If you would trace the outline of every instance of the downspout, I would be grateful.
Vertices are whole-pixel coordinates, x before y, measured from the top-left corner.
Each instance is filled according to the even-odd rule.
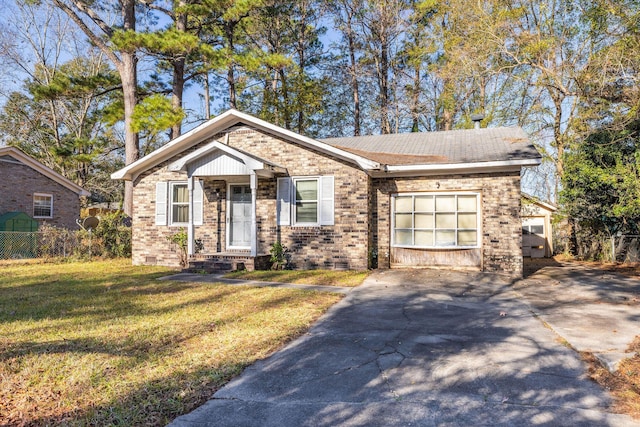
[[[188,215],[187,238],[187,258],[189,258],[193,255],[194,251],[194,224],[193,219],[194,205],[193,201],[194,191],[194,177],[189,175],[188,180],[188,196],[189,204]]]
[[[255,170],[252,170],[250,176],[251,202],[251,256],[256,258],[257,254],[257,215],[256,211],[257,207],[257,176]]]

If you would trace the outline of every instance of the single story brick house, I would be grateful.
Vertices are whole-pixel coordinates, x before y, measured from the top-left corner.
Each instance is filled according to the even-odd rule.
[[[229,110],[170,142],[141,159],[112,174],[113,179],[131,180],[133,184],[133,264],[179,265],[179,254],[167,238],[182,228],[188,233],[188,254],[190,259],[253,269],[267,265],[272,243],[279,242],[288,248],[293,268],[364,269],[371,267],[461,267],[522,274],[520,179],[521,167],[540,165],[540,155],[520,128],[497,128],[324,139],[312,139],[235,110]]]
[[[34,159],[15,147],[0,147],[0,200],[0,216],[9,212],[22,212],[37,220],[39,224],[45,223],[59,227],[74,229],[78,228],[76,221],[80,216],[80,197],[90,197],[90,193],[68,179]]]

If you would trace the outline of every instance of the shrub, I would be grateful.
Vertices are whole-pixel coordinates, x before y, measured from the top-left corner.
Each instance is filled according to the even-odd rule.
[[[100,254],[107,257],[131,257],[131,227],[126,225],[128,218],[122,211],[100,214],[100,221],[96,229],[92,231],[94,241],[91,248],[95,255]]]
[[[167,240],[177,245],[179,250],[180,259],[180,263],[181,267],[186,267],[188,264],[187,249],[188,241],[188,237],[187,233],[184,228],[180,228],[176,233],[167,236]]]
[[[270,251],[271,256],[270,261],[272,264],[271,270],[280,270],[285,269],[288,263],[288,249],[284,246],[279,241],[272,244]]]

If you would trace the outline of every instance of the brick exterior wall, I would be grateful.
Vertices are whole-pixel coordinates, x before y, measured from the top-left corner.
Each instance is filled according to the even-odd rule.
[[[230,132],[228,142],[230,146],[277,164],[287,169],[289,176],[334,176],[334,192],[335,225],[310,227],[290,226],[278,226],[276,222],[276,178],[258,177],[257,202],[257,233],[259,254],[267,254],[272,244],[278,240],[290,250],[292,266],[299,269],[322,268],[346,268],[359,270],[366,269],[369,237],[369,216],[368,209],[369,178],[364,172],[352,165],[270,135],[248,129],[241,128]],[[167,237],[178,231],[177,227],[155,225],[155,186],[158,181],[186,181],[187,173],[166,171],[168,164],[208,143],[209,139],[187,150],[181,154],[147,171],[134,181],[133,236],[133,264],[155,264],[173,266],[179,266],[179,255],[176,247],[167,241]],[[204,182],[203,226],[195,226],[195,238],[201,240],[203,253],[226,252],[227,182],[215,177],[205,177]],[[230,182],[249,185],[249,176],[233,178]],[[225,144],[228,138],[221,134],[212,138]]]
[[[34,193],[53,195],[53,205],[52,218],[35,218],[41,225],[45,223],[59,227],[74,229],[79,229],[76,221],[80,214],[80,200],[78,194],[43,175],[29,166],[10,162],[2,161],[0,165],[0,206],[0,214],[17,211],[25,213],[33,218],[33,197]]]
[[[167,237],[178,231],[178,227],[155,225],[155,199],[156,183],[160,181],[186,181],[187,173],[166,171],[168,164],[208,143],[213,139],[286,168],[289,176],[334,176],[335,225],[310,227],[294,226],[278,226],[276,222],[276,178],[259,177],[257,192],[257,237],[259,254],[268,254],[272,243],[279,241],[290,250],[292,266],[299,269],[328,268],[365,269],[371,267],[390,268],[390,198],[392,194],[407,192],[452,192],[470,190],[480,192],[481,238],[481,268],[486,271],[510,272],[515,275],[522,275],[520,207],[520,176],[518,172],[507,173],[439,176],[415,178],[370,178],[365,172],[350,164],[268,134],[245,128],[231,129],[228,137],[222,133],[202,142],[179,155],[147,171],[134,181],[133,238],[133,263],[179,266],[178,248],[168,242]],[[203,226],[195,226],[195,237],[202,243],[201,254],[212,254],[226,251],[227,190],[229,182],[249,185],[249,177],[204,177]]]
[[[371,199],[372,223],[372,241],[374,246],[378,248],[377,258],[379,268],[390,268],[391,195],[406,192],[442,192],[475,191],[480,193],[480,197],[482,270],[493,272],[505,272],[518,276],[522,276],[522,265],[520,205],[520,175],[517,171],[508,173],[436,176],[424,178],[395,178],[373,179],[373,195]]]

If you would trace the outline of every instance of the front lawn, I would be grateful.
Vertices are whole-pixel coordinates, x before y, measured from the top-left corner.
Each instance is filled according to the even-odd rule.
[[[329,307],[340,299],[340,295],[291,289],[242,287],[179,282],[161,282],[156,279],[173,271],[164,268],[132,267],[129,260],[84,263],[42,264],[24,263],[3,263],[0,268],[0,425],[34,424],[39,425],[162,425],[202,404],[219,388],[248,365],[264,357],[303,332]]]

